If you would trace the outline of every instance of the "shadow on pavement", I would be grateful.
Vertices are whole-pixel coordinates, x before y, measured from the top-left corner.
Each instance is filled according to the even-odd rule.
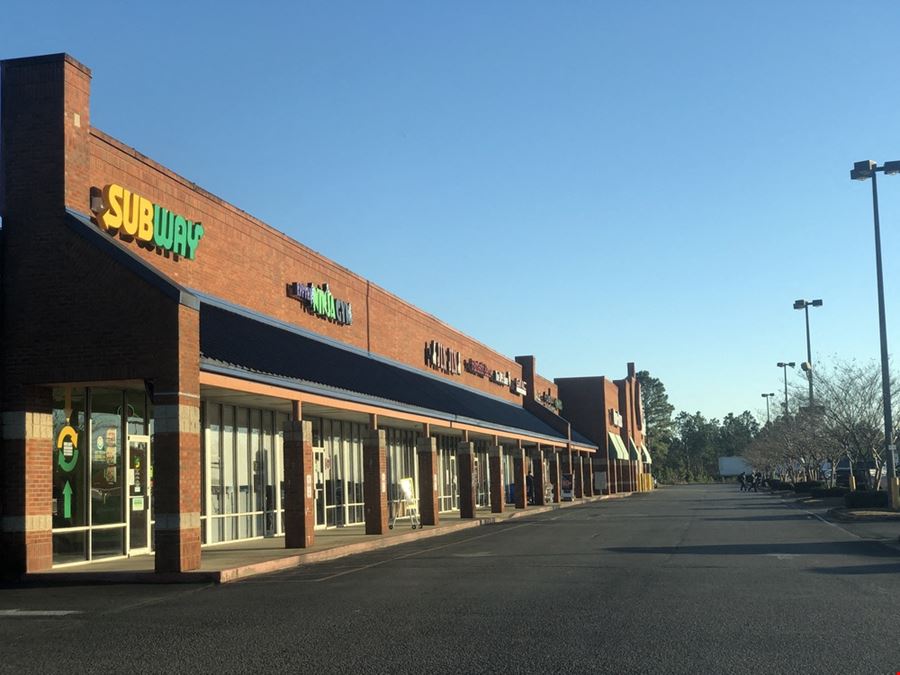
[[[830,555],[862,555],[874,557],[897,557],[897,553],[877,543],[848,541],[844,542],[779,543],[765,544],[729,544],[650,547],[608,547],[603,550],[616,553],[670,555]]]
[[[889,564],[842,566],[825,568],[816,568],[809,570],[817,574],[832,575],[859,575],[882,574],[895,574],[900,573],[900,563],[889,563]]]
[[[803,513],[796,513],[794,514],[768,515],[755,515],[728,517],[707,517],[702,519],[705,521],[729,521],[733,522],[748,521],[777,521],[800,520],[808,520],[814,516]]]

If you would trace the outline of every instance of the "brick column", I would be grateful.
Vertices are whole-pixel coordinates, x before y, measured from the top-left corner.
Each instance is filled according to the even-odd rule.
[[[503,478],[503,447],[498,445],[489,447],[488,451],[489,457],[490,490],[491,513],[503,513],[505,500]]]
[[[585,497],[585,485],[584,458],[582,452],[576,452],[573,461],[572,474],[574,497],[579,499]]]
[[[383,534],[388,530],[386,436],[384,430],[380,429],[370,429],[363,443],[364,485],[365,534]]]
[[[439,486],[437,474],[438,469],[437,460],[437,443],[434,437],[427,436],[418,438],[417,443],[418,465],[418,491],[420,519],[423,525],[439,525]]]
[[[561,500],[561,491],[560,487],[561,473],[561,456],[557,451],[551,450],[548,464],[549,474],[547,478],[548,482],[552,485],[552,501],[559,504]]]
[[[607,476],[606,488],[603,492],[603,494],[610,495],[615,494],[616,490],[616,477],[617,479],[616,465],[618,460],[609,458],[606,458],[605,465]]]
[[[534,500],[535,504],[540,506],[545,505],[544,494],[544,487],[545,479],[543,465],[543,453],[539,446],[531,452]]]
[[[13,575],[49,569],[52,565],[52,505],[54,449],[51,390],[29,387],[24,392],[20,402],[4,401],[12,410],[4,409],[2,415],[2,466],[0,488],[0,504],[2,516],[0,525],[0,572]]]
[[[520,447],[513,449],[513,464],[515,497],[515,509],[527,509],[526,477],[526,466],[527,462],[524,449]]]
[[[474,463],[475,457],[474,442],[464,441],[458,444],[457,451],[457,465],[459,492],[460,518],[475,518],[476,495]]]
[[[154,460],[155,546],[155,571],[160,572],[180,572],[198,569],[200,565],[200,496],[201,490],[199,397],[188,392],[167,391],[155,393],[153,410],[154,424],[153,446]]]
[[[315,540],[315,494],[313,476],[312,423],[295,417],[285,423],[283,449],[284,479],[284,516],[285,548],[306,548],[312,546]]]

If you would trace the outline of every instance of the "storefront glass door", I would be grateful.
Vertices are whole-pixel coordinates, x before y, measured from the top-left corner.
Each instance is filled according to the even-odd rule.
[[[316,519],[316,528],[325,527],[326,501],[326,457],[324,448],[313,448],[314,462],[315,507]]]
[[[148,552],[150,547],[150,531],[151,475],[150,436],[130,435],[128,441],[128,500],[126,505],[127,511],[129,554]]]

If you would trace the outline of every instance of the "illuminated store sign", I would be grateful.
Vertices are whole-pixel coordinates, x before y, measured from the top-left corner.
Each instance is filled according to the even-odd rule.
[[[436,341],[431,341],[425,345],[425,363],[432,368],[448,374],[461,375],[462,371],[462,361],[460,352],[444,346],[440,343]]]
[[[155,249],[194,260],[199,242],[205,233],[201,223],[188,220],[117,184],[109,184],[102,189],[102,200],[95,209],[93,199],[92,205],[98,224],[106,231],[118,234],[125,241],[137,240],[139,246],[150,249]]]
[[[304,284],[296,282],[288,285],[288,296],[303,303],[311,313],[342,325],[352,325],[352,308],[350,303],[345,301],[336,299],[331,293],[327,283],[319,287],[312,284]]]
[[[527,395],[527,387],[525,381],[517,378],[513,380],[512,387],[513,391],[518,394],[523,396]]]
[[[624,422],[623,417],[620,412],[610,407],[609,412],[610,424],[618,427],[622,427]]]

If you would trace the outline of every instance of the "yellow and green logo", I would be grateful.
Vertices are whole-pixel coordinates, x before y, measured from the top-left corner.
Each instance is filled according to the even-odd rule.
[[[138,244],[145,248],[159,250],[194,261],[199,243],[204,234],[204,229],[201,223],[191,221],[117,184],[109,184],[102,189],[102,204],[95,213],[98,223],[104,230],[114,233],[118,232],[120,238],[126,241],[137,240]]]

